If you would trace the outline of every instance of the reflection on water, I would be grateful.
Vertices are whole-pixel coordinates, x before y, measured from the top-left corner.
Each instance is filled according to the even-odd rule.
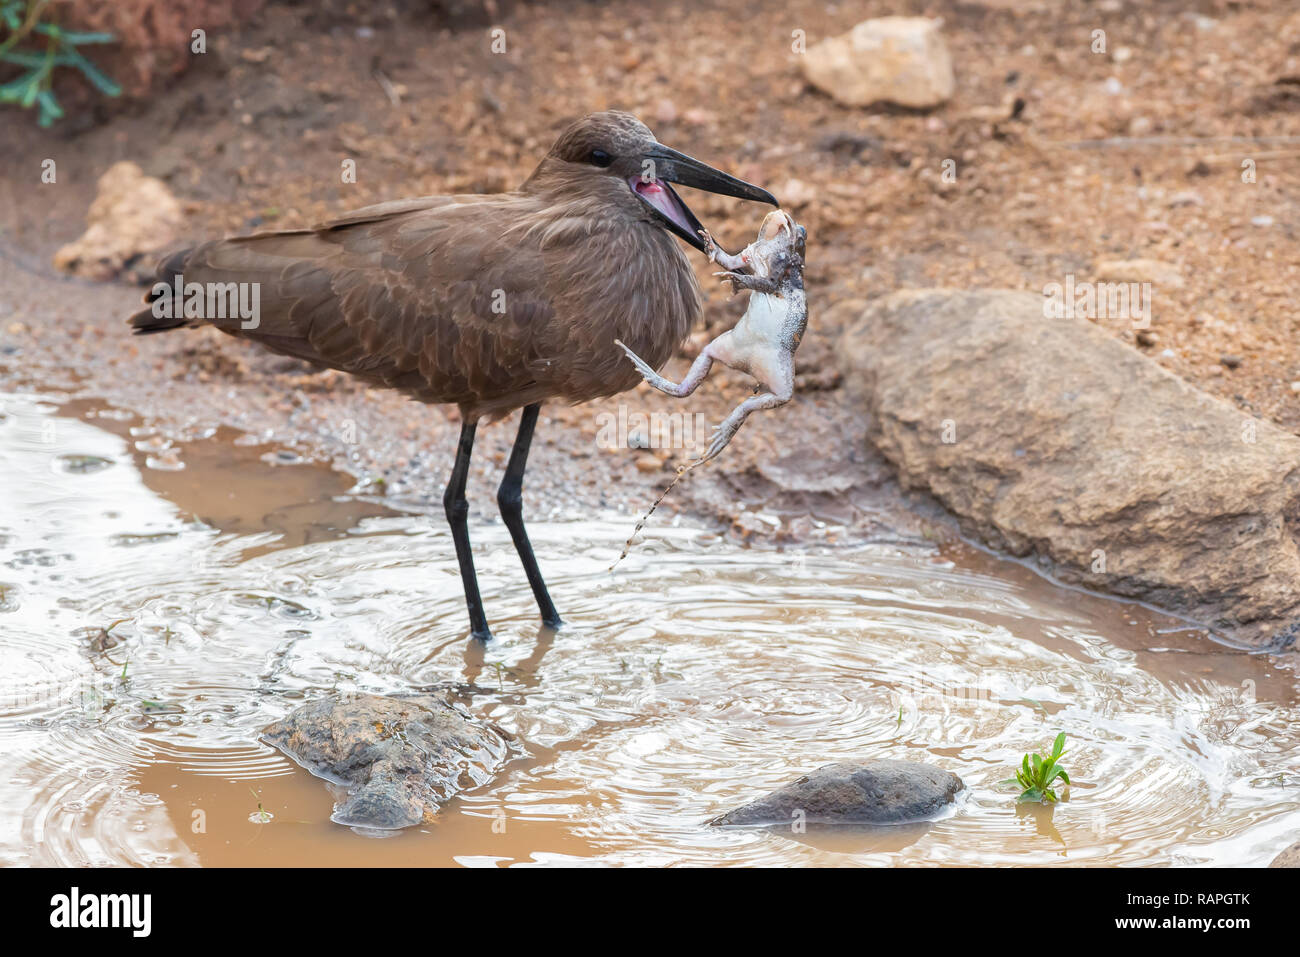
[[[275,465],[264,449],[213,436],[173,447],[127,414],[6,396],[0,431],[0,864],[741,864],[1266,864],[1300,829],[1297,682],[1289,661],[1219,647],[1148,611],[1050,586],[1019,567],[971,551],[882,546],[812,551],[748,550],[699,531],[662,529],[610,575],[629,520],[530,526],[553,592],[570,625],[555,635],[543,630],[502,525],[474,527],[481,581],[498,639],[485,649],[466,640],[462,597],[449,537],[440,518],[398,515],[348,495],[346,478],[313,465]],[[333,688],[389,692],[445,686],[471,711],[516,732],[524,753],[493,782],[448,804],[436,824],[378,841],[330,823],[329,787],[257,740],[258,730],[311,696]],[[707,829],[703,821],[821,764],[871,757],[927,759],[960,774],[969,786],[956,813],[927,825],[843,833]],[[1002,781],[1025,750],[1047,747],[1058,729],[1070,736],[1071,799],[1054,810],[1016,808]]]

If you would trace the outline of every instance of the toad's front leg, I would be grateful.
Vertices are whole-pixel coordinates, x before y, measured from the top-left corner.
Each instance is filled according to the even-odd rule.
[[[714,273],[723,281],[732,283],[732,296],[743,290],[749,290],[753,292],[770,295],[774,295],[778,292],[779,286],[775,279],[731,270],[730,271]]]
[[[647,383],[666,394],[677,397],[685,397],[691,394],[706,378],[714,360],[712,349],[717,340],[704,348],[694,362],[681,383],[674,383],[659,374],[620,340],[614,340],[623,349]]]
[[[699,233],[705,243],[707,255],[710,261],[717,263],[729,270],[738,270],[746,267],[749,263],[745,256],[744,250],[739,254],[733,255],[720,248],[707,230],[701,229]]]

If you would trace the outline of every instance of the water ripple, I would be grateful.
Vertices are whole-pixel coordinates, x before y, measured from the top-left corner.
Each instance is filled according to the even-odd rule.
[[[227,489],[231,503],[216,526],[160,495],[161,482],[203,481],[233,449],[208,439],[184,446],[184,473],[148,470],[137,436],[109,431],[13,396],[0,423],[0,481],[10,504],[0,531],[4,678],[0,691],[0,860],[6,864],[236,863],[695,864],[1261,864],[1270,859],[1300,826],[1292,795],[1300,777],[1300,728],[1292,663],[1213,646],[1144,611],[1050,586],[1001,562],[896,545],[797,552],[742,548],[689,528],[661,528],[610,574],[629,527],[626,518],[529,526],[553,593],[570,624],[555,635],[540,628],[507,533],[499,524],[474,526],[481,585],[498,639],[484,649],[466,640],[463,601],[449,537],[440,521],[399,514],[357,518],[346,496],[329,497],[314,467],[265,463],[254,449],[239,474],[274,468],[275,480]],[[446,688],[468,709],[516,734],[523,757],[446,808],[435,825],[376,842],[328,823],[332,792],[258,739],[259,730],[309,697],[334,689],[395,692]],[[955,811],[927,825],[840,834],[708,829],[706,820],[824,763],[882,757],[932,761],[961,775],[968,787]],[[1069,737],[1070,799],[1054,809],[1018,808],[1003,781],[1025,751],[1045,748],[1059,730]]]

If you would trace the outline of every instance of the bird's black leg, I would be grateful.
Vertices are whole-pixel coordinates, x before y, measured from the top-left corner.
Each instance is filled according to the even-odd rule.
[[[554,629],[563,623],[551,600],[525,529],[522,514],[522,484],[531,442],[541,403],[534,403],[523,408],[518,434],[497,496],[502,517],[510,532],[536,600],[544,624]]]
[[[465,420],[462,425],[457,454],[452,474],[443,498],[445,512],[451,529],[464,589],[473,638],[486,641],[491,639],[491,634],[484,612],[474,567],[468,531],[468,503],[464,494],[477,426],[477,422]]]

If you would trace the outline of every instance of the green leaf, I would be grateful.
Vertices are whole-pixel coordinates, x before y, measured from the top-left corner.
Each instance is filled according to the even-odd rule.
[[[75,50],[69,50],[67,54],[69,64],[78,67],[89,80],[103,93],[108,96],[113,97],[120,95],[121,89],[118,85],[104,74],[92,63]]]
[[[28,86],[36,83],[37,79],[36,74],[28,73],[0,87],[0,101],[11,102],[18,102],[24,95]]]
[[[37,122],[42,125],[46,125],[64,116],[64,112],[53,93],[48,90],[42,90],[38,96],[38,102],[40,106],[40,117]]]
[[[45,66],[48,59],[46,55],[13,50],[0,54],[0,62],[7,62],[20,66],[41,68]]]
[[[1063,752],[1066,736],[1064,732],[1059,733],[1054,742],[1052,756],[1055,757],[1059,757]]]
[[[21,107],[25,109],[31,107],[35,101],[40,91],[40,85],[36,82],[31,82],[23,92],[23,96],[20,102]]]
[[[115,35],[104,32],[88,32],[66,31],[53,24],[39,24],[33,27],[33,32],[61,40],[62,42],[74,45],[111,43],[116,41]]]

